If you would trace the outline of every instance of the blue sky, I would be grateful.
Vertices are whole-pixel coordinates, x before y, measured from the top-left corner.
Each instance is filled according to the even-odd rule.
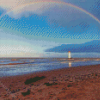
[[[99,41],[100,37],[100,1],[98,0],[20,0],[1,0],[0,3],[0,56],[3,57],[67,57],[67,51],[58,52],[54,51],[50,51],[48,50],[57,47],[61,47],[61,45],[74,44],[80,44],[80,45],[88,42],[91,43],[91,41],[95,40]],[[93,52],[93,50],[89,52],[85,52],[84,48],[81,53],[81,51],[77,52],[73,52],[72,56],[75,57],[100,57],[100,52]],[[74,47],[73,50],[71,51],[74,51]],[[61,49],[63,48],[58,48]]]

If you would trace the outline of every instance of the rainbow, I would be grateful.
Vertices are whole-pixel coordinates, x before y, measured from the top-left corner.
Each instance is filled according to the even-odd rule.
[[[16,10],[21,9],[26,6],[27,6],[40,3],[49,3],[53,4],[51,3],[55,4],[68,5],[66,6],[72,7],[82,12],[83,12],[88,15],[100,24],[100,20],[90,13],[83,9],[75,5],[68,3],[55,1],[48,1],[50,2],[44,1],[38,1],[40,2],[36,2],[24,4],[16,7],[8,11],[0,16],[0,19],[11,12]]]

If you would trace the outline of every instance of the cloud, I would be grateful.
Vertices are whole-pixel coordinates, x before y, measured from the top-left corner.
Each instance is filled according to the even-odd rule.
[[[19,0],[0,0],[0,6],[3,8],[7,10],[11,9],[19,5],[20,3],[21,5],[21,1]],[[24,1],[25,0],[23,0],[23,1]]]
[[[34,1],[30,0],[29,1],[23,0],[23,2],[19,4],[17,0],[17,2],[15,6],[13,8],[13,5],[8,7],[7,10],[7,12],[10,12],[6,14],[10,15],[9,16],[17,19],[23,17],[21,16],[29,17],[31,15],[38,14],[36,15],[41,15],[46,11],[50,11],[48,10],[56,5],[52,3],[49,2],[52,1],[50,2],[54,1],[52,2],[57,1],[57,2],[61,0],[32,0]]]
[[[19,45],[20,46],[13,45],[15,46],[7,45],[2,45],[4,46],[0,45],[0,56],[3,57],[41,57],[43,54],[37,51],[36,51],[32,48],[27,46],[23,46]]]
[[[52,4],[53,3],[49,3],[45,2],[47,3],[41,3],[33,4],[29,6],[22,6],[21,5],[21,9],[18,9],[19,6],[12,11],[13,12],[8,13],[9,16],[17,19],[22,17],[23,16],[28,17],[32,15],[37,15],[41,17],[47,16],[46,17],[46,19],[45,19],[47,22],[49,26],[54,27],[64,27],[64,28],[69,30],[67,31],[73,30],[73,32],[78,32],[80,33],[88,30],[90,26],[91,28],[91,25],[93,29],[93,26],[90,24],[95,23],[95,25],[96,26],[97,26],[97,22],[96,24],[94,19],[94,21],[93,22],[93,18],[90,17],[90,16],[79,10],[69,6],[57,4],[56,3]]]
[[[46,17],[45,20],[47,21],[48,25],[54,28],[55,27],[64,27],[67,32],[71,31],[71,33],[75,33],[79,32],[77,33],[85,32],[89,30],[91,27],[93,30],[94,26],[91,24],[95,24],[96,27],[100,28],[99,23],[95,22],[97,21],[95,20],[87,14],[81,11],[80,10],[70,6],[66,5],[62,5],[58,3],[50,3],[50,1],[62,1],[63,3],[63,0],[21,0],[22,1],[18,0],[8,0],[6,3],[6,0],[1,0],[1,2],[0,6],[8,11],[10,13],[7,13],[9,16],[13,18],[18,19],[24,16],[25,17],[30,17],[32,15],[37,15],[41,17]],[[71,1],[71,3],[75,3],[75,4],[77,3],[72,0]],[[39,2],[41,1],[41,3],[33,3],[35,2]],[[30,5],[27,4],[31,3],[30,4]],[[46,1],[48,2],[43,2]],[[85,2],[87,3],[86,0]],[[91,3],[90,1],[90,3],[89,6]]]
[[[59,0],[0,0],[0,6],[5,9],[8,10],[10,10],[24,5],[31,3],[37,2],[41,2],[48,1],[46,2],[53,1],[61,1]],[[38,6],[38,8],[39,8],[39,7]]]
[[[45,50],[45,52],[55,52],[64,53],[70,51],[73,53],[87,53],[91,52],[100,53],[100,40],[95,40],[93,41],[81,44],[63,44],[60,46],[59,46]]]

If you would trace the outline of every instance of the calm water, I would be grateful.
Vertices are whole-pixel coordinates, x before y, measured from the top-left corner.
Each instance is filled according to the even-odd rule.
[[[52,70],[62,68],[74,67],[79,66],[89,65],[93,65],[100,64],[100,61],[88,61],[82,62],[84,61],[74,62],[68,61],[65,59],[61,59],[59,60],[50,58],[48,59],[16,59],[18,60],[14,59],[13,60],[9,58],[10,59],[1,59],[0,57],[0,64],[4,64],[15,63],[21,63],[25,62],[25,64],[11,65],[0,65],[0,77],[6,76],[10,76],[19,75],[31,73],[42,71]]]

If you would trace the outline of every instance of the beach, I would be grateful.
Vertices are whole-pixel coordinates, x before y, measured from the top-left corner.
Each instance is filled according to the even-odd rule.
[[[100,0],[0,0],[0,100],[100,100]]]
[[[67,68],[58,69],[54,70],[41,72],[37,72],[29,74],[13,76],[4,77],[0,77],[0,100],[100,100],[100,65],[90,65],[86,66],[82,66]]]

